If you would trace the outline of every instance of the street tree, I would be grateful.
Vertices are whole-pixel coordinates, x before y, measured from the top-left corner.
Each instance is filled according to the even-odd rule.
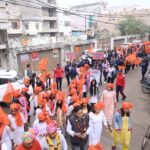
[[[138,34],[143,35],[147,33],[150,33],[150,26],[146,25],[143,21],[135,18],[129,18],[125,20],[124,20],[119,23],[118,28],[122,36],[123,35],[129,35]]]

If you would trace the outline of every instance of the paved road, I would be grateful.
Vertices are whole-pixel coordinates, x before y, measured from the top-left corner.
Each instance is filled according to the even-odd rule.
[[[131,146],[130,150],[140,150],[143,137],[143,136],[148,125],[150,125],[150,95],[148,95],[144,94],[141,90],[141,86],[139,83],[140,77],[140,70],[141,69],[137,68],[133,71],[129,72],[126,76],[126,80],[127,84],[126,85],[125,92],[127,96],[127,100],[133,103],[134,105],[134,110],[133,108],[132,113],[131,118],[132,116],[133,132],[131,142]],[[104,131],[102,138],[102,143],[104,147],[104,150],[111,150],[111,139],[109,134],[105,132]],[[121,101],[118,106],[117,109],[121,106]],[[147,150],[150,150],[150,144],[149,147]],[[121,148],[118,148],[118,150],[121,150]]]

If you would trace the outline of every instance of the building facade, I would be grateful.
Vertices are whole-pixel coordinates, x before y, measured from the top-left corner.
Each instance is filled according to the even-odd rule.
[[[95,24],[98,18],[97,17],[95,14],[99,13],[104,14],[106,10],[107,2],[103,1],[99,1],[101,2],[92,3],[81,5],[74,6],[70,8],[70,10],[72,13],[71,17],[72,25],[71,23],[72,29],[73,34],[74,32],[76,33],[85,31],[90,29],[94,29],[95,28]]]
[[[0,3],[0,8],[3,13],[0,12],[0,54],[0,69],[10,69],[8,70],[15,69],[20,73],[24,73],[23,72],[29,62],[34,71],[38,71],[39,62],[42,58],[47,57],[49,61],[48,60],[47,70],[53,70],[57,63],[65,64],[66,58],[66,52],[73,52],[75,46],[81,47],[80,46],[84,47],[84,45],[89,45],[94,41],[88,41],[86,37],[83,41],[73,41],[73,38],[71,36],[71,20],[69,11],[65,11],[61,11],[57,8],[60,1],[54,0],[46,0],[36,1],[38,0],[30,1],[23,1],[17,0],[13,1],[9,0],[7,3],[5,2]]]
[[[111,11],[107,11],[109,12],[98,18],[98,22],[96,24],[96,30],[99,31],[103,31],[104,29],[108,31],[111,36],[116,36],[120,35],[120,33],[118,29],[117,24],[122,21],[127,19],[128,18],[133,17],[140,20],[145,23],[145,24],[150,25],[150,9],[145,9],[137,8],[131,7],[133,8],[123,8],[120,10],[121,9],[114,11],[115,10]]]

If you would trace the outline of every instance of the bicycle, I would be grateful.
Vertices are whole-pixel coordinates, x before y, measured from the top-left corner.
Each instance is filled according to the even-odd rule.
[[[149,145],[150,146],[149,144],[150,144],[150,125],[148,127],[145,134],[142,142],[142,147],[141,147],[141,150],[146,150],[146,148],[148,148],[147,146]],[[150,148],[150,147],[149,148]]]

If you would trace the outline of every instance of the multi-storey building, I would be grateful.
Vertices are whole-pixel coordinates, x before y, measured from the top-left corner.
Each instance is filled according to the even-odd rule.
[[[22,1],[24,0],[19,0],[11,1],[6,2],[2,1],[0,4],[0,10],[3,10],[0,13],[0,55],[0,68],[11,69],[16,69],[22,73],[27,63],[31,63],[33,69],[38,71],[38,63],[40,59],[44,57],[48,57],[49,61],[50,69],[53,69],[57,63],[61,63],[61,56],[62,56],[60,40],[62,36],[68,36],[71,32],[69,15],[63,12],[57,11],[57,5],[56,0],[40,0],[42,1],[34,0],[35,1],[28,0]]]

